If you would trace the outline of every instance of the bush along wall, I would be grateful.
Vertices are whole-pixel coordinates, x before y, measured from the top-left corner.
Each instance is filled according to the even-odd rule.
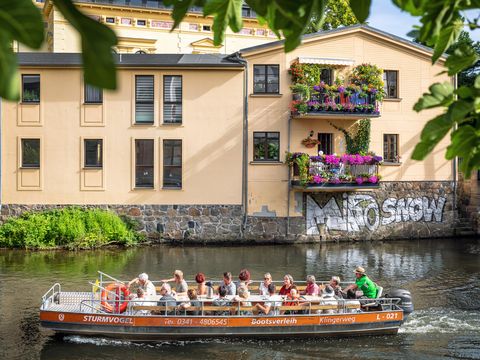
[[[85,209],[70,207],[40,212],[28,212],[16,218],[9,218],[0,228],[0,247],[32,249],[50,249],[55,248],[78,249],[88,249],[111,245],[133,246],[143,240],[144,236],[135,231],[132,222],[124,221],[114,212],[98,209]]]

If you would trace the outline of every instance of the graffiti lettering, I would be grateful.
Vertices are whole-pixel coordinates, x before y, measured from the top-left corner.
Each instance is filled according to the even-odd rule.
[[[307,234],[312,235],[318,235],[318,224],[324,224],[327,229],[333,230],[357,232],[366,229],[370,231],[374,231],[380,226],[386,226],[394,223],[407,222],[442,222],[446,198],[441,196],[436,199],[430,199],[426,196],[414,198],[389,198],[385,199],[380,207],[377,201],[373,196],[364,194],[350,194],[344,193],[342,196],[342,208],[340,208],[334,195],[327,201],[323,207],[318,204],[312,196],[307,196],[306,218],[307,222]]]

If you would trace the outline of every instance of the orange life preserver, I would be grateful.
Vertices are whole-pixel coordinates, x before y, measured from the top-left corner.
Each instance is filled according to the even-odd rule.
[[[112,283],[107,286],[102,290],[101,295],[101,304],[105,311],[111,313],[115,311],[117,313],[122,313],[126,311],[128,304],[129,289],[123,284]],[[108,302],[108,294],[114,291],[116,295],[114,301],[114,306]],[[119,302],[121,301],[120,292],[124,293],[123,294],[123,302]]]

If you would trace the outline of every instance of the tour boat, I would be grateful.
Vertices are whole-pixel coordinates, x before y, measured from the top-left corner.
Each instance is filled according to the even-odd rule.
[[[278,315],[229,315],[252,310],[254,307],[244,307],[232,300],[231,305],[223,307],[212,306],[212,298],[200,298],[201,306],[188,309],[198,311],[198,315],[179,310],[174,306],[157,306],[157,299],[150,299],[153,304],[132,305],[124,282],[115,279],[100,271],[100,281],[88,283],[93,287],[89,292],[65,292],[57,282],[43,295],[40,310],[40,321],[42,326],[58,333],[117,338],[135,341],[184,340],[227,337],[236,338],[277,338],[345,336],[396,334],[406,316],[413,308],[409,292],[405,290],[394,290],[395,296],[365,300],[339,300],[305,296],[298,305],[283,303],[276,310]],[[259,295],[253,295],[247,300],[253,304],[268,301],[266,297]],[[216,311],[225,311],[228,315],[211,315]],[[114,300],[108,300],[109,295],[113,295]],[[182,298],[178,302],[186,300]]]

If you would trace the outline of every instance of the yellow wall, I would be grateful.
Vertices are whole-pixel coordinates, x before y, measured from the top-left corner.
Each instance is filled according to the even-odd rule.
[[[134,53],[139,50],[149,53],[212,53],[230,54],[243,48],[258,45],[276,40],[276,36],[267,30],[265,25],[260,25],[256,19],[244,19],[244,27],[252,30],[252,34],[233,33],[229,28],[227,32],[223,46],[196,47],[191,44],[206,39],[213,39],[213,31],[202,31],[202,25],[213,26],[213,21],[212,17],[204,18],[199,14],[188,14],[176,30],[170,32],[170,26],[163,28],[151,26],[153,21],[162,21],[174,24],[170,12],[166,10],[144,9],[93,4],[76,3],[80,10],[86,14],[101,17],[106,25],[115,31],[119,39],[118,53]],[[78,33],[63,17],[60,12],[53,7],[51,11],[46,13],[47,18],[53,23],[53,52],[81,52]],[[136,19],[147,20],[146,26],[136,26]],[[105,17],[115,17],[115,24],[105,23]],[[122,18],[132,20],[131,25],[122,25]],[[190,24],[198,25],[199,30],[190,30]],[[264,35],[257,34],[257,30],[264,31]]]
[[[22,68],[21,73],[41,74],[41,100],[39,105],[4,102],[2,108],[2,202],[6,204],[133,204],[241,204],[242,163],[243,71],[226,69],[195,70],[123,69],[119,71],[119,89],[115,92],[105,92],[103,105],[84,105],[81,69],[30,69]],[[136,74],[155,74],[155,125],[133,125],[132,116],[134,109],[134,78]],[[134,161],[133,142],[135,138],[155,139],[155,189],[134,189]],[[183,188],[179,190],[162,189],[162,159],[163,153],[161,143],[163,139],[183,139]],[[161,124],[162,104],[162,75],[183,75],[183,123],[179,125],[165,125]],[[84,170],[82,159],[83,155],[82,144],[84,138],[104,138],[104,170]],[[41,138],[41,170],[20,169],[20,138]]]
[[[402,165],[398,166],[382,166],[380,172],[384,181],[419,181],[452,180],[452,164],[444,158],[445,149],[448,143],[448,138],[444,139],[424,161],[414,161],[409,158],[418,141],[422,128],[438,111],[426,111],[417,113],[411,109],[421,95],[434,82],[451,81],[447,75],[436,75],[445,69],[440,65],[431,66],[430,56],[370,34],[362,29],[355,30],[320,37],[305,43],[292,52],[285,54],[282,47],[276,48],[254,50],[242,54],[249,62],[249,74],[253,74],[253,64],[280,64],[280,95],[253,95],[253,75],[249,77],[249,177],[248,190],[250,214],[260,212],[263,206],[268,205],[268,211],[275,211],[276,216],[299,215],[293,194],[291,196],[290,212],[287,211],[288,172],[285,165],[277,164],[253,164],[253,131],[280,131],[280,160],[284,161],[285,153],[288,149],[288,133],[289,105],[292,99],[290,87],[291,83],[288,71],[290,64],[299,57],[333,58],[354,60],[354,64],[371,63],[383,69],[399,71],[399,101],[385,99],[380,108],[381,116],[372,120],[370,149],[383,157],[383,133],[399,134],[399,150]],[[344,136],[330,125],[329,121],[337,125],[347,128],[355,123],[354,119],[298,117],[291,120],[290,152],[302,151],[316,156],[317,148],[308,149],[300,143],[313,129],[315,138],[319,132],[334,133],[334,152],[341,154],[345,152]]]

